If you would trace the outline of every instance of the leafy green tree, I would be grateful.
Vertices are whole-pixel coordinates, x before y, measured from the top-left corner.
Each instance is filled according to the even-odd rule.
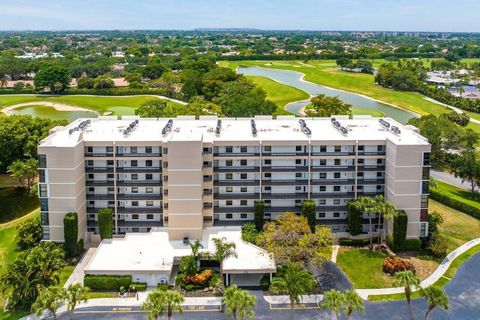
[[[97,216],[98,214],[98,220],[99,232],[102,240],[112,238],[113,234],[113,216],[112,209],[110,208],[103,208],[98,211]]]
[[[196,259],[198,262],[203,254],[203,252],[201,252],[201,249],[203,249],[203,245],[202,244],[199,240],[195,240],[194,242],[189,242],[189,245],[191,249],[192,253],[192,256]]]
[[[179,269],[183,275],[190,276],[197,274],[200,270],[198,262],[194,256],[193,255],[189,255],[183,257],[180,263]]]
[[[95,86],[95,79],[93,78],[81,78],[77,79],[77,88],[82,89],[93,89]]]
[[[214,244],[215,248],[214,255],[213,253],[213,258],[220,263],[220,273],[223,280],[223,261],[228,258],[233,257],[237,257],[237,253],[235,252],[236,246],[234,242],[231,242],[227,241],[226,237],[221,237],[223,238],[213,238],[212,240]]]
[[[206,101],[200,97],[194,97],[188,105],[184,105],[171,103],[167,103],[163,111],[163,117],[176,117],[182,115],[192,115],[197,117],[203,115],[217,115],[221,116],[222,112],[221,107],[211,102]]]
[[[36,74],[34,78],[34,83],[37,90],[42,90],[46,87],[49,88],[50,92],[58,94],[67,89],[69,85],[71,79],[70,74],[68,69],[60,65],[56,64],[49,64],[42,67]]]
[[[439,307],[448,311],[449,307],[449,299],[447,295],[443,289],[433,286],[427,288],[422,290],[422,296],[426,299],[428,304],[428,308],[425,314],[425,320],[428,320],[432,311],[436,308]]]
[[[375,210],[376,204],[375,200],[372,198],[367,196],[363,196],[351,201],[350,202],[350,206],[356,210],[357,210],[364,213],[368,216],[369,222],[369,231],[370,245],[372,245],[372,219],[376,214]]]
[[[167,70],[167,68],[161,58],[157,57],[150,58],[143,70],[143,76],[152,79],[157,79],[161,77],[163,73]]]
[[[165,291],[157,290],[148,294],[147,298],[142,307],[142,309],[149,312],[148,318],[149,320],[156,319],[165,313],[167,314],[167,318],[170,320],[174,312],[183,313],[183,309],[182,304],[185,298],[178,292],[169,290]]]
[[[352,115],[351,110],[352,106],[344,102],[337,97],[333,97],[327,96],[323,94],[320,94],[311,99],[311,107],[306,108],[306,112],[307,116],[312,117],[329,117],[335,115]]]
[[[141,106],[135,110],[135,114],[141,116],[139,117],[148,118],[159,118],[164,117],[164,110],[167,104],[165,101],[158,99],[153,99],[145,102],[141,104]]]
[[[254,201],[254,221],[256,228],[258,232],[262,231],[264,226],[264,202],[262,201]]]
[[[254,244],[256,243],[256,239],[258,235],[258,232],[254,223],[247,223],[242,226],[242,238],[243,240]]]
[[[346,67],[352,63],[352,60],[349,58],[345,57],[341,57],[336,60],[336,64],[341,67],[342,70],[346,68]]]
[[[316,220],[316,205],[314,201],[312,200],[304,200],[302,203],[302,207],[301,212],[303,216],[307,219],[309,225],[312,232],[315,232]]]
[[[20,248],[23,250],[31,248],[39,244],[42,239],[43,233],[41,222],[39,218],[34,218],[36,219],[31,219],[24,222],[20,224],[17,228],[17,242]]]
[[[206,99],[210,100],[217,96],[218,96],[219,92],[221,88],[224,83],[234,81],[236,80],[241,76],[232,70],[227,68],[216,67],[204,74],[202,81],[202,92]]]
[[[346,297],[341,291],[333,289],[328,291],[327,291],[324,296],[324,301],[322,305],[322,307],[330,309],[334,312],[337,320],[340,320],[340,312],[344,309],[344,305],[346,302]]]
[[[20,160],[16,160],[8,167],[8,171],[13,178],[17,179],[22,188],[29,190],[34,186],[36,178],[38,174],[38,161],[32,158],[24,161]]]
[[[439,228],[444,221],[444,217],[439,212],[435,211],[429,213],[427,217],[428,221],[428,228],[429,238],[433,236],[438,235],[439,231]]]
[[[420,280],[417,278],[413,272],[408,270],[408,271],[395,272],[395,280],[393,286],[404,287],[404,291],[408,307],[410,320],[413,320],[413,313],[411,305],[411,298],[412,288],[418,288],[420,284]]]
[[[39,295],[33,304],[31,308],[35,313],[39,316],[46,310],[50,311],[54,319],[56,319],[56,313],[58,308],[60,304],[64,301],[65,297],[64,291],[58,287],[48,287],[48,288],[41,290]]]
[[[382,218],[383,218],[384,229],[386,229],[386,225],[385,222],[388,221],[392,221],[397,214],[397,212],[396,208],[393,204],[389,202],[384,199],[383,195],[376,195],[375,200],[377,205],[375,210],[378,215],[378,228],[377,228],[379,235],[379,243],[381,242],[382,236],[381,232]]]
[[[471,192],[474,193],[476,189],[480,186],[480,160],[478,159],[475,151],[466,151],[459,157],[453,160],[451,164],[452,170],[456,177],[460,177],[462,180],[462,182],[468,181],[471,186]]]
[[[272,280],[270,287],[270,291],[275,294],[284,294],[289,296],[290,302],[290,311],[291,319],[294,319],[294,305],[300,303],[302,295],[312,292],[316,284],[314,277],[307,271],[301,268],[299,264],[291,262],[287,262],[285,265],[280,267],[277,271],[277,275]]]
[[[89,290],[81,285],[79,284],[71,284],[65,289],[64,290],[64,298],[67,305],[67,310],[72,311],[73,311],[79,302],[87,302],[88,299],[87,296]]]
[[[109,74],[103,74],[105,75],[100,75],[95,78],[94,85],[94,89],[105,89],[112,88],[114,87],[114,83]]]
[[[226,307],[226,314],[232,316],[234,320],[252,319],[256,316],[253,310],[256,304],[256,298],[245,290],[241,290],[236,286],[230,286],[225,289],[223,296],[222,302]]]
[[[363,218],[361,209],[358,205],[357,203],[353,200],[348,202],[347,207],[347,221],[349,233],[354,236],[357,235],[361,234],[363,231],[362,222],[363,224]]]
[[[361,298],[355,290],[347,290],[344,292],[345,300],[345,304],[344,309],[345,319],[348,320],[353,313],[353,312],[357,312],[364,313],[366,310],[363,299]]]

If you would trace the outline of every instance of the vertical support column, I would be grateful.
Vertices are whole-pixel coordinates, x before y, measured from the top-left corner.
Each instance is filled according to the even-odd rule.
[[[262,146],[262,142],[260,139],[259,144],[259,189],[260,187],[259,194],[259,198],[260,202],[262,199],[262,195],[263,179],[263,169],[262,171],[263,163],[263,153]]]
[[[354,196],[355,200],[357,198],[358,174],[358,140],[356,140],[355,143],[354,148],[355,146],[355,160],[354,158],[355,164],[355,175],[354,180],[355,178],[354,191]]]
[[[116,156],[117,152],[116,145],[116,141],[113,141],[113,163],[114,161],[113,169],[114,181],[113,179],[114,185],[114,213],[115,221],[114,225],[115,229],[115,235],[118,235],[118,197],[117,192],[118,194],[117,185],[117,173],[116,169],[117,165],[117,160]]]
[[[312,154],[311,140],[308,140],[308,182],[308,198],[310,201],[311,197],[311,178],[312,180],[311,173],[311,152]]]

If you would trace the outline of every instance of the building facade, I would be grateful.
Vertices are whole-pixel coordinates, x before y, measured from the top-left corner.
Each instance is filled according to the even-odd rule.
[[[261,199],[265,205],[265,219],[273,219],[287,211],[299,212],[303,200],[310,199],[315,201],[317,206],[317,223],[329,226],[336,233],[348,232],[346,220],[347,202],[354,198],[381,194],[398,208],[406,211],[409,219],[407,238],[425,237],[427,228],[430,146],[414,127],[402,125],[391,119],[378,119],[369,117],[301,119],[287,116],[258,116],[252,119],[219,119],[215,117],[180,117],[172,119],[150,119],[103,117],[88,120],[80,119],[64,127],[53,128],[51,134],[38,146],[39,162],[39,192],[45,240],[63,241],[63,218],[67,212],[77,212],[79,217],[79,237],[87,239],[94,234],[98,234],[97,213],[100,208],[111,208],[114,216],[114,234],[149,231],[153,228],[165,228],[172,239],[192,238],[199,239],[205,227],[242,224],[254,219],[254,202]],[[364,232],[369,232],[368,224],[365,218]]]

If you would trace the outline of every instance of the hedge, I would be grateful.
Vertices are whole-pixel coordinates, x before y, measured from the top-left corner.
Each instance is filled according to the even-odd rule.
[[[402,247],[402,243],[405,241],[407,232],[408,221],[408,217],[405,211],[399,210],[397,214],[393,220],[393,230],[391,239],[391,243],[392,249],[396,251],[400,251]]]
[[[356,208],[354,204],[351,201],[348,205],[347,221],[349,233],[354,236],[357,235],[361,234],[363,230],[362,225],[362,212]]]
[[[141,282],[132,282],[129,287],[130,290],[141,291],[146,291],[147,287],[147,283]]]
[[[71,257],[75,256],[79,251],[79,245],[77,241],[78,237],[78,218],[77,213],[72,212],[66,214],[63,220],[64,226],[64,233],[65,249],[68,256]]]
[[[421,250],[422,242],[420,239],[405,239],[400,246],[400,251],[419,251]]]
[[[112,238],[113,230],[113,220],[112,209],[108,208],[103,208],[98,211],[98,223],[100,236],[102,240],[105,239]]]
[[[310,200],[306,200],[302,202],[302,206],[301,210],[302,216],[304,216],[307,220],[309,225],[312,232],[315,232],[316,220],[316,205],[314,201]]]
[[[263,230],[264,222],[264,202],[262,201],[255,201],[254,204],[254,222],[256,227],[259,232]]]
[[[128,288],[132,283],[132,276],[124,276],[102,275],[85,275],[84,280],[84,286],[89,288],[92,290],[114,291],[118,291],[122,287]]]
[[[354,239],[344,238],[340,238],[338,242],[339,242],[340,245],[345,246],[353,246],[353,247],[357,246],[362,247],[360,246],[365,246],[370,244],[370,239]],[[379,238],[378,237],[374,237],[373,239],[372,237],[372,243],[378,242]]]
[[[160,282],[157,286],[157,290],[164,291],[170,290],[169,289],[169,285],[167,284],[160,284]]]
[[[430,187],[429,195],[430,193],[430,198],[435,200],[447,206],[460,211],[473,217],[480,220],[480,209],[473,206],[460,201],[442,193],[431,188]]]

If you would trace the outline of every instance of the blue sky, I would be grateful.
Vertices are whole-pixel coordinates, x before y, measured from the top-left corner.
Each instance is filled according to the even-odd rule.
[[[265,29],[341,30],[396,30],[415,31],[480,32],[480,0],[298,0],[127,0],[0,0],[0,30],[8,30],[115,29],[189,29],[211,27],[245,27]]]

